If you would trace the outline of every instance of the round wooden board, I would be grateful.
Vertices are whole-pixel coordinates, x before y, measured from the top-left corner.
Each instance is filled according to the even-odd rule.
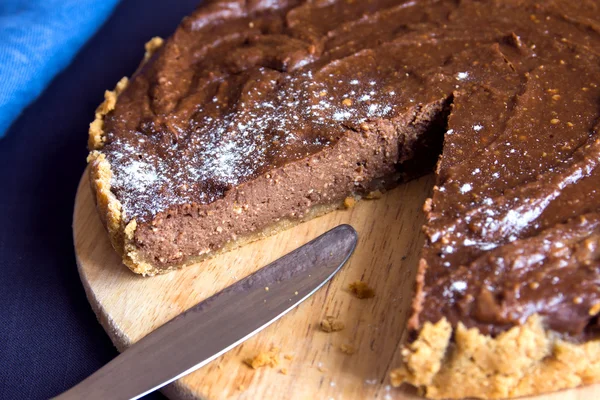
[[[97,214],[85,173],[79,186],[75,204],[73,228],[75,248],[80,276],[92,307],[113,342],[120,351],[190,307],[338,224],[351,223],[359,233],[359,243],[353,256],[329,284],[284,317],[244,343],[200,369],[164,388],[163,392],[172,399],[419,399],[412,388],[390,388],[388,373],[400,363],[399,352],[410,302],[416,263],[423,239],[420,228],[423,222],[422,205],[432,185],[432,177],[425,177],[401,186],[375,201],[361,201],[353,209],[334,212],[268,238],[179,271],[156,277],[144,278],[131,273],[113,250]],[[281,354],[279,367],[251,370],[242,360],[273,348],[279,347]],[[600,384],[595,386],[536,397],[536,400],[564,399],[577,400],[600,398]],[[358,280],[366,281],[376,292],[375,298],[360,300],[346,291],[349,284]],[[345,330],[326,334],[319,329],[319,322],[330,314],[345,323]],[[350,356],[339,349],[342,344],[353,346],[357,351]]]

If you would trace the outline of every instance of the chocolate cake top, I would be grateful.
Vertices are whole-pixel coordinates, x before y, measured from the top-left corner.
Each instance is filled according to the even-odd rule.
[[[598,120],[600,113],[600,6],[597,1],[454,1],[347,0],[299,1],[207,1],[180,25],[176,32],[134,77],[105,121],[106,142],[103,150],[113,168],[113,192],[121,202],[126,218],[147,221],[175,206],[189,203],[208,204],[222,197],[229,188],[248,181],[272,169],[335,145],[342,135],[359,134],[364,124],[399,118],[411,109],[443,100],[452,102],[433,201],[428,203],[427,244],[424,251],[412,327],[444,317],[494,334],[520,323],[535,312],[544,316],[552,328],[578,337],[598,331],[597,313],[600,302],[600,168]]]

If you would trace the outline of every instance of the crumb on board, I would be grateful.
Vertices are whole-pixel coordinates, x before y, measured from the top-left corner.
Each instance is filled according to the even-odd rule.
[[[245,390],[245,386],[241,384],[238,386],[238,390],[240,391],[244,391]]]
[[[244,361],[250,368],[257,369],[265,366],[274,367],[279,364],[279,348],[274,348],[267,352],[262,352],[255,356],[255,357],[244,360]]]
[[[361,281],[355,281],[349,285],[349,289],[352,294],[357,298],[362,299],[371,298],[375,296],[375,292],[373,288],[369,287],[365,282]]]
[[[284,375],[288,375],[288,371],[287,368],[281,368],[280,371],[280,373]]]
[[[348,209],[352,208],[355,206],[356,202],[355,198],[350,196],[344,199],[344,207]]]
[[[342,344],[340,347],[340,349],[344,354],[351,355],[355,353],[356,352],[356,348],[354,346],[346,344]]]
[[[328,371],[327,370],[324,366],[323,366],[321,362],[319,362],[317,366],[317,369],[321,372],[323,373]]]
[[[285,354],[284,357],[287,360],[293,360],[294,356],[295,355],[289,354]]]
[[[344,323],[331,316],[326,316],[320,323],[320,327],[323,332],[327,332],[327,333],[340,331],[344,329],[345,327]]]
[[[368,193],[365,197],[367,199],[379,199],[382,197],[383,193],[379,190],[375,190]]]

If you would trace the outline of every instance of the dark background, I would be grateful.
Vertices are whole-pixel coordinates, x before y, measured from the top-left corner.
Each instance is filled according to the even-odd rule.
[[[194,9],[200,0],[123,0],[107,22],[78,54],[70,66],[57,77],[37,101],[24,112],[0,141],[0,399],[41,399],[56,395],[74,385],[117,355],[115,349],[97,321],[87,301],[77,273],[73,250],[71,225],[74,198],[77,185],[85,166],[88,125],[93,119],[95,109],[103,99],[104,89],[112,89],[121,76],[130,76],[143,56],[143,44],[153,36],[168,37],[183,17]],[[147,398],[162,398],[158,393]]]

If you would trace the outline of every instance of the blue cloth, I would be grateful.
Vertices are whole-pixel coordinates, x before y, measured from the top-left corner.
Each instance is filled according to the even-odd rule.
[[[46,89],[14,122],[0,142],[0,400],[28,400],[47,399],[69,388],[115,357],[117,353],[96,318],[87,300],[77,272],[73,249],[71,224],[76,187],[85,167],[87,131],[95,110],[103,99],[104,90],[112,88],[121,77],[131,75],[144,55],[144,43],[153,36],[169,37],[183,17],[191,12],[200,0],[121,0],[110,17],[94,37],[85,44],[64,71],[53,79]],[[0,0],[0,15],[8,15],[8,0]],[[147,399],[165,399],[154,392]],[[31,5],[33,0],[22,0]]]
[[[9,126],[25,107],[38,97],[54,76],[68,65],[74,55],[105,20],[119,0],[1,0],[0,5],[0,137],[4,134]]]

